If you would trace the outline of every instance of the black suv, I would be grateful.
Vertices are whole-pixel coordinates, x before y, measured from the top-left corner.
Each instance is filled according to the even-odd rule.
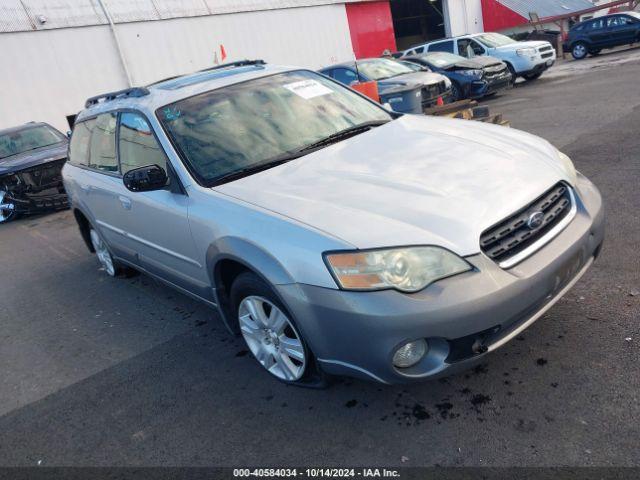
[[[621,45],[630,44],[640,41],[640,13],[630,11],[626,12],[603,16],[578,23],[571,28],[565,47],[570,51],[575,59],[583,59],[589,54],[596,55],[604,48],[610,48]]]

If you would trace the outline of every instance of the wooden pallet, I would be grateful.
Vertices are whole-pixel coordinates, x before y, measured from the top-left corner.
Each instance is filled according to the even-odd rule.
[[[504,120],[502,114],[491,114],[488,106],[482,105],[478,105],[477,101],[473,100],[462,100],[452,103],[428,108],[424,110],[425,115],[441,116],[462,119],[479,121],[496,124],[504,126],[510,126],[508,121]]]

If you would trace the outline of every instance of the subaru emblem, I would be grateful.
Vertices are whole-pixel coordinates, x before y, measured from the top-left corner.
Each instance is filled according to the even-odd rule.
[[[541,211],[536,211],[529,215],[527,222],[527,225],[529,229],[533,230],[539,228],[542,224],[544,220],[544,213]]]

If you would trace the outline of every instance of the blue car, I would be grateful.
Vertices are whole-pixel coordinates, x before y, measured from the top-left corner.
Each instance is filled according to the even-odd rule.
[[[402,61],[410,62],[427,68],[432,71],[446,76],[451,82],[451,98],[455,101],[465,99],[474,99],[494,94],[510,87],[514,81],[513,76],[505,63],[495,58],[487,56],[474,57],[470,59],[446,52],[431,52],[423,54],[402,57]]]

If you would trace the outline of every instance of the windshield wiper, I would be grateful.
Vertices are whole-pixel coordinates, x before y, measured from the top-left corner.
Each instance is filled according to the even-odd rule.
[[[208,186],[215,186],[262,171],[272,168],[303,156],[314,150],[356,135],[377,126],[387,123],[390,120],[372,121],[353,126],[330,135],[319,141],[313,143],[293,152],[288,152],[265,161],[239,169],[215,178],[210,181]]]
[[[282,155],[277,156],[269,160],[245,167],[217,177],[211,180],[209,186],[215,186],[265,170],[269,169],[305,155],[302,151],[296,151],[294,152],[288,152]]]
[[[323,146],[327,146],[331,144],[336,143],[350,137],[367,131],[374,127],[382,125],[388,122],[390,120],[386,120],[382,121],[372,121],[353,126],[329,135],[323,139],[303,147],[299,152],[306,152]]]

